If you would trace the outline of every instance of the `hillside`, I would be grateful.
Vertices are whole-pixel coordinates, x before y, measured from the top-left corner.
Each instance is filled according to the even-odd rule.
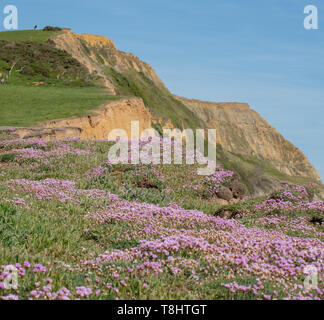
[[[221,149],[225,151],[230,161],[243,169],[239,169],[246,178],[253,185],[257,176],[264,176],[263,184],[272,183],[271,181],[267,182],[267,176],[276,176],[282,179],[285,175],[289,177],[300,177],[320,182],[321,180],[319,175],[315,168],[311,165],[303,153],[287,140],[273,127],[247,104],[241,103],[217,103],[188,99],[180,97],[175,97],[180,101],[186,105],[197,117],[203,121],[206,127],[217,129],[217,142]]]
[[[122,96],[132,96],[141,97],[153,116],[163,124],[169,120],[177,127],[181,128],[184,127],[195,128],[201,124],[189,109],[174,98],[156,74],[149,64],[143,62],[132,54],[123,52],[117,49],[112,41],[105,37],[100,36],[76,34],[70,30],[66,30],[52,38],[57,48],[64,50],[88,69],[90,73],[103,77],[105,86],[107,87],[111,94]]]
[[[152,126],[160,132],[163,127],[192,128],[216,128],[218,133],[217,160],[225,168],[233,170],[239,174],[251,193],[260,194],[273,190],[285,183],[303,183],[309,181],[320,183],[319,175],[300,150],[284,139],[278,132],[247,105],[237,104],[207,103],[173,96],[150,66],[133,55],[118,50],[110,39],[100,36],[77,34],[68,29],[64,29],[58,32],[46,33],[29,31],[0,33],[0,39],[4,39],[0,51],[0,72],[8,72],[14,66],[9,82],[0,86],[0,92],[3,97],[0,102],[0,110],[3,114],[0,125],[17,127],[16,132],[21,137],[30,137],[52,139],[68,137],[80,137],[84,139],[97,139],[106,138],[109,131],[117,127],[129,131],[130,120],[139,120],[142,130]]]
[[[4,79],[9,76],[9,81],[0,85],[0,110],[1,114],[0,121],[0,126],[31,126],[46,120],[68,117],[85,114],[90,110],[97,107],[105,101],[116,98],[108,95],[95,76],[91,76],[85,67],[67,53],[54,47],[49,38],[58,32],[42,31],[16,31],[12,32],[0,32],[0,78]]]
[[[172,95],[150,66],[131,54],[119,51],[111,40],[101,36],[83,35],[64,29],[48,33],[25,31],[0,34],[0,88],[0,247],[0,300],[134,300],[138,299],[217,300],[223,299],[262,300],[322,300],[324,296],[323,280],[324,224],[324,206],[322,185],[316,171],[303,154],[245,103],[212,103],[182,98]],[[197,174],[197,170],[205,165],[197,162],[204,155],[185,154],[185,145],[159,137],[147,137],[137,141],[141,157],[138,164],[129,163],[135,146],[128,141],[122,157],[126,163],[116,163],[107,155],[116,150],[114,141],[107,140],[109,131],[120,127],[130,133],[131,120],[139,120],[141,130],[153,126],[159,133],[164,128],[217,128],[217,165],[213,174],[206,176]],[[177,153],[182,154],[182,164],[164,164],[160,150],[169,149],[172,157]],[[318,269],[318,288],[305,287],[305,276]],[[12,285],[11,271],[19,284]],[[184,164],[187,155],[193,164]],[[152,143],[158,144],[160,151],[153,148]]]
[[[77,139],[66,139],[50,142],[40,139],[19,139],[9,130],[0,132],[0,224],[0,299],[62,300],[77,299],[253,299],[324,299],[323,273],[319,273],[318,290],[307,290],[303,285],[306,266],[323,270],[323,224],[324,202],[314,200],[318,191],[314,185],[284,187],[276,192],[257,198],[243,200],[237,188],[239,179],[233,172],[219,168],[212,177],[196,175],[197,165],[110,164],[106,156],[113,144],[107,141],[81,141]],[[6,270],[10,265],[18,270],[19,288],[7,290],[3,282],[6,277]],[[216,200],[224,188],[232,188],[234,198],[225,206]],[[141,144],[144,148],[150,140],[141,140]]]

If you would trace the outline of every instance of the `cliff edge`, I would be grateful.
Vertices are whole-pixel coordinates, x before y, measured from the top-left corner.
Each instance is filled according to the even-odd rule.
[[[281,134],[247,104],[243,103],[217,103],[188,99],[181,97],[175,97],[188,107],[191,111],[205,123],[208,128],[212,128],[217,130],[217,142],[225,150],[232,153],[268,161],[274,168],[283,173],[290,176],[299,176],[312,179],[316,181],[321,181],[319,174],[316,170],[310,163],[302,151],[297,148],[291,143],[284,138]]]

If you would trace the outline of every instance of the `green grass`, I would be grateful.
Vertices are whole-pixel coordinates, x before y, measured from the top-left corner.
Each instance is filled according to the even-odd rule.
[[[16,156],[15,154],[1,154],[0,157],[0,162],[12,162]]]
[[[8,31],[0,32],[0,40],[11,41],[25,41],[42,42],[46,41],[54,35],[58,31],[54,31],[30,30],[21,30],[17,31]]]
[[[0,126],[31,126],[43,121],[83,115],[108,100],[118,98],[109,96],[100,88],[95,87],[83,88],[45,87],[33,87],[9,85],[0,85]]]
[[[55,32],[39,31],[20,31],[16,32],[0,32],[0,74],[10,74],[8,83],[0,85],[0,126],[32,126],[44,121],[84,115],[109,100],[119,98],[107,95],[106,91],[100,86],[98,76],[90,75],[87,69],[65,51],[58,50],[51,42],[44,42]],[[17,41],[12,43],[9,41]]]

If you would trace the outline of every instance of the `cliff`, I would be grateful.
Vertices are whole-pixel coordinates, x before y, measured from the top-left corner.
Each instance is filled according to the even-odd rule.
[[[99,78],[101,82],[111,94],[123,97],[129,97],[133,96],[142,98],[145,105],[150,111],[155,119],[159,119],[164,124],[171,120],[174,125],[178,127],[187,127],[194,128],[201,125],[192,112],[172,96],[161,80],[150,65],[138,59],[135,55],[118,50],[113,42],[106,37],[83,34],[77,34],[68,29],[54,36],[51,40],[57,48],[65,51],[87,68],[90,74]]]
[[[34,52],[28,56],[34,57],[36,52],[46,52],[36,57],[43,58],[44,72],[41,78],[53,76],[50,80],[48,86],[54,83],[64,86],[73,80],[84,85],[93,84],[113,97],[114,101],[105,103],[96,110],[81,116],[65,119],[58,119],[44,122],[33,128],[17,128],[16,132],[21,137],[43,137],[49,140],[58,138],[77,137],[84,139],[106,139],[110,131],[117,128],[124,129],[129,134],[131,120],[140,121],[140,130],[153,126],[160,131],[163,127],[180,128],[212,128],[217,130],[217,160],[225,168],[237,172],[248,187],[251,193],[261,194],[272,190],[283,183],[303,183],[309,181],[320,183],[320,177],[316,170],[309,162],[303,153],[287,140],[274,128],[247,104],[241,103],[217,103],[186,99],[172,95],[150,65],[142,61],[134,55],[118,50],[112,40],[101,36],[74,33],[67,28],[53,36],[43,44],[20,43],[22,53],[32,46]],[[7,43],[3,50],[3,57],[8,60],[13,53],[8,50],[17,44]],[[26,60],[26,65],[35,66],[35,60]],[[50,118],[55,119],[53,111]],[[29,82],[27,73],[25,81]],[[49,65],[52,69],[48,73]],[[59,66],[60,71],[55,73]]]
[[[280,172],[290,176],[299,176],[312,179],[320,182],[320,177],[316,169],[312,166],[303,153],[291,143],[284,138],[281,134],[247,104],[241,103],[217,103],[186,99],[181,97],[175,97],[180,101],[186,105],[198,117],[203,121],[208,128],[213,128],[217,130],[217,143],[225,150],[231,153],[266,161]]]
[[[112,94],[117,94],[118,90],[114,85],[114,80],[107,76],[107,68],[114,68],[115,71],[119,73],[124,73],[129,71],[142,73],[156,85],[165,89],[163,82],[160,79],[150,65],[142,61],[132,54],[123,52],[117,49],[113,41],[103,36],[73,33],[71,30],[67,29],[52,38],[57,48],[64,50],[70,54],[74,58],[86,66],[89,72],[97,74],[103,78],[103,84],[110,90]]]
[[[42,123],[41,126],[30,128],[17,128],[16,133],[23,138],[44,138],[48,140],[53,140],[63,138],[78,138],[90,140],[99,139],[107,139],[110,132],[117,128],[126,131],[129,137],[131,136],[131,121],[139,121],[139,131],[151,128],[153,117],[140,98],[129,98],[106,103],[96,110],[88,115],[64,119],[53,120]]]

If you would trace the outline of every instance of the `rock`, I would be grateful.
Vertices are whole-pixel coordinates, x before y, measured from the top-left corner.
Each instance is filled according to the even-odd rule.
[[[52,141],[58,139],[75,138],[79,138],[83,129],[76,127],[67,127],[53,128],[39,127],[31,128],[17,127],[14,131],[15,134],[24,139],[44,139],[48,141]]]
[[[237,199],[242,199],[247,195],[248,191],[245,185],[242,183],[238,181],[233,181],[229,187],[233,194],[233,197]]]
[[[218,209],[214,214],[214,216],[223,218],[228,219],[234,219],[239,215],[242,213],[241,209],[237,206],[234,204],[230,205],[228,205]],[[235,200],[234,198],[233,200]]]
[[[49,128],[68,127],[77,127],[81,129],[80,138],[92,140],[97,139],[107,139],[111,131],[115,129],[122,129],[127,133],[129,140],[131,137],[131,121],[139,121],[139,131],[151,128],[151,124],[153,117],[149,110],[145,106],[142,99],[134,97],[136,98],[126,98],[106,103],[99,108],[92,111],[91,115],[80,116],[67,119],[55,120],[48,121],[43,124],[44,126]]]
[[[232,212],[227,210],[223,210],[225,211],[222,211],[218,214],[217,215],[218,217],[226,219],[231,219],[232,217]]]
[[[234,172],[233,176],[231,178],[231,182],[235,182],[238,181],[238,183],[241,179],[240,175],[238,173]]]
[[[159,190],[159,189],[158,185],[153,182],[152,182],[148,180],[143,180],[145,181],[139,181],[137,182],[137,186],[140,188],[151,189],[155,189]]]
[[[225,187],[220,187],[219,191],[216,193],[219,198],[229,201],[233,198],[233,194],[231,190],[229,188]]]
[[[213,196],[210,200],[211,202],[221,206],[224,206],[229,204],[229,201],[222,199],[218,198],[217,196]]]

